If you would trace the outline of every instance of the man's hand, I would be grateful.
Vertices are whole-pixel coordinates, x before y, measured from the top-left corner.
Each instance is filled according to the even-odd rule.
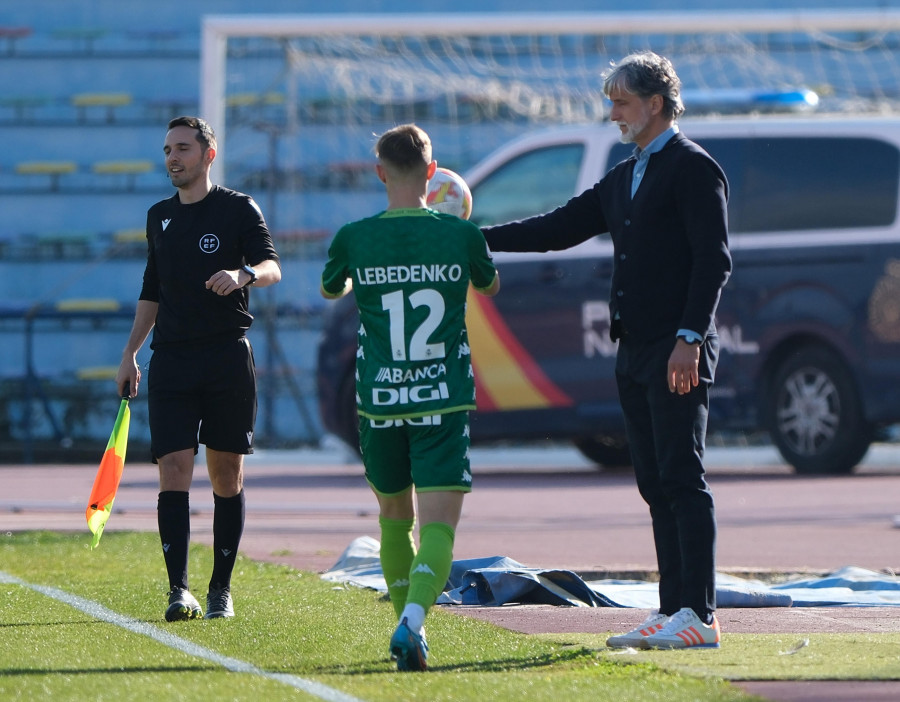
[[[123,354],[123,357],[115,379],[116,386],[120,397],[124,397],[127,390],[128,392],[128,397],[133,398],[137,396],[141,378],[141,371],[134,355]]]
[[[689,344],[679,337],[668,361],[667,374],[668,385],[670,392],[678,392],[678,394],[686,394],[699,384],[699,370],[700,344]]]
[[[220,270],[214,274],[205,284],[206,288],[221,296],[227,295],[242,287],[241,277],[243,277],[245,281],[250,279],[249,275],[244,271],[240,270],[231,271],[227,270]]]

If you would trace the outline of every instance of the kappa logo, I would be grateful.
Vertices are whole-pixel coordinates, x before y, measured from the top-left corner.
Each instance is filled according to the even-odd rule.
[[[219,249],[220,243],[218,237],[214,234],[204,234],[199,241],[199,248],[205,253],[214,253]]]
[[[168,218],[161,221],[162,229],[164,231],[165,231],[172,220],[170,219],[172,218]]]
[[[431,568],[425,563],[421,563],[411,572],[416,573],[425,573],[434,576],[435,574]]]

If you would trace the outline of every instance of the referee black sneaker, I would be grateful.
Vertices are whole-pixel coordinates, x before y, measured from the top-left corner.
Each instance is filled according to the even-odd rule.
[[[203,615],[200,604],[196,599],[188,590],[178,587],[174,587],[168,594],[169,604],[165,612],[165,617],[166,621],[171,622],[201,618]]]
[[[231,594],[229,588],[223,588],[219,589],[211,589],[207,595],[207,609],[204,619],[226,618],[235,616]]]

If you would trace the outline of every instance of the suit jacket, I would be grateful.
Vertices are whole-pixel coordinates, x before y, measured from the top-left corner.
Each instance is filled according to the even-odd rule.
[[[610,294],[611,336],[614,341],[626,332],[641,341],[651,341],[687,328],[705,336],[715,331],[714,318],[722,288],[728,280],[732,266],[727,233],[727,178],[719,165],[701,148],[678,132],[658,152],[650,155],[644,179],[632,200],[630,193],[635,160],[633,156],[615,166],[594,186],[549,213],[518,221],[481,229],[492,251],[546,251],[567,249],[599,234],[610,233],[614,246],[614,266]]]

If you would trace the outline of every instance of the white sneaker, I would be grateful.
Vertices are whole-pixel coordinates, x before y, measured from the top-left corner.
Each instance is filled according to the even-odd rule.
[[[636,628],[624,634],[613,636],[607,639],[606,645],[614,648],[639,647],[641,641],[647,636],[661,630],[670,617],[668,615],[662,614],[657,610],[652,610],[649,616]]]
[[[712,624],[708,625],[701,620],[691,608],[683,608],[673,615],[660,630],[643,638],[639,644],[642,649],[720,648],[720,629],[718,621],[714,614]]]

